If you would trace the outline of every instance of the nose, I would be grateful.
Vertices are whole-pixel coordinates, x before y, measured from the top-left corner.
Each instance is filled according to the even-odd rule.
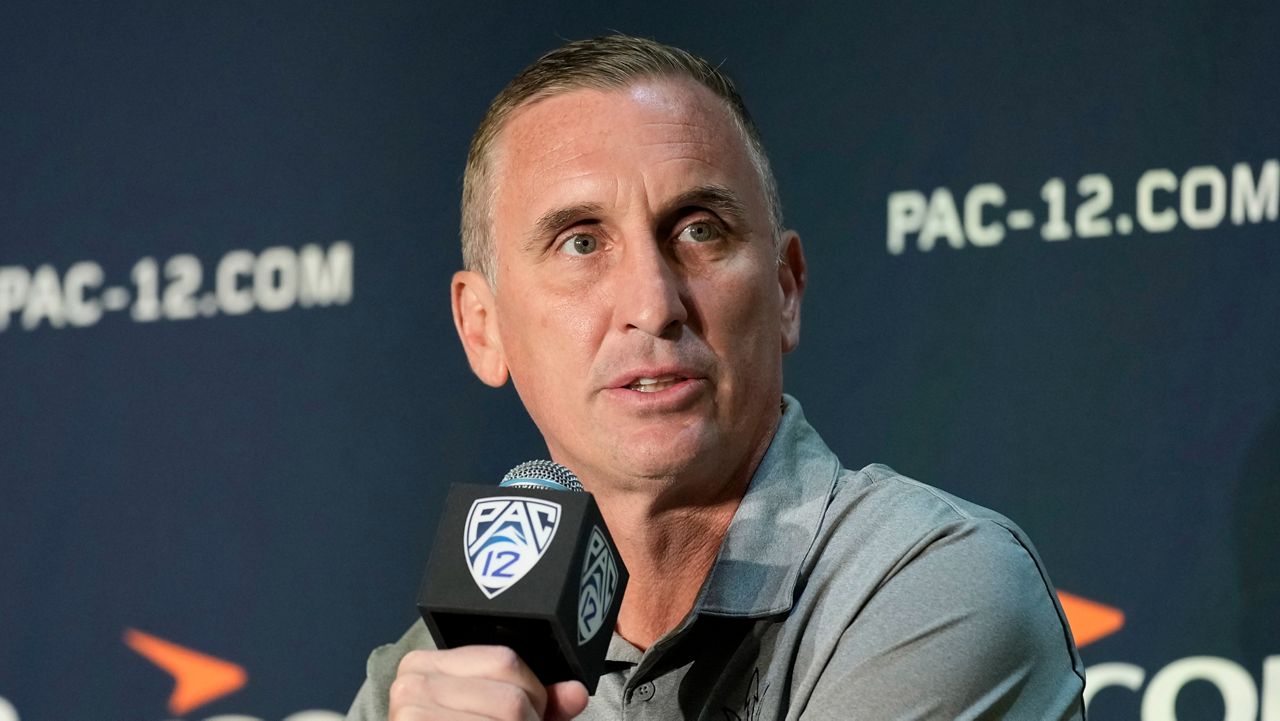
[[[617,292],[615,312],[620,326],[624,330],[635,329],[656,337],[669,338],[676,336],[688,319],[688,310],[684,296],[684,279],[670,259],[663,254],[657,241],[629,244],[623,260],[614,270],[616,274]]]

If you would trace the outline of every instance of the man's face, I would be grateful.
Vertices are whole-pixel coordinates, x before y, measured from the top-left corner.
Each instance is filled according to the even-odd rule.
[[[494,149],[493,233],[496,257],[496,294],[489,300],[499,356],[554,457],[591,483],[601,477],[673,478],[686,475],[724,477],[747,472],[766,447],[777,419],[781,385],[781,356],[797,343],[804,260],[794,233],[783,236],[785,265],[779,264],[762,184],[750,160],[745,140],[721,100],[692,81],[654,79],[617,90],[577,90],[532,103],[512,114]]]

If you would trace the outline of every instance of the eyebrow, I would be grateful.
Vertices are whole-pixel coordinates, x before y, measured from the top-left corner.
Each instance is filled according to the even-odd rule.
[[[726,186],[715,184],[708,184],[695,187],[680,194],[666,203],[660,214],[664,218],[690,206],[701,206],[727,216],[740,223],[745,222],[747,214],[745,205],[736,193]],[[582,218],[600,214],[605,207],[598,203],[582,203],[548,211],[538,218],[524,240],[523,251],[532,252],[541,248],[546,239],[556,234],[567,225]]]
[[[531,230],[527,235],[523,244],[523,249],[527,252],[532,251],[543,245],[543,241],[559,232],[563,227],[576,220],[588,216],[598,214],[604,209],[600,203],[583,203],[572,206],[550,210],[538,219]]]
[[[738,222],[745,222],[747,214],[745,205],[736,193],[726,186],[714,184],[709,184],[696,187],[679,195],[668,203],[664,215],[692,206],[702,206],[729,217]]]

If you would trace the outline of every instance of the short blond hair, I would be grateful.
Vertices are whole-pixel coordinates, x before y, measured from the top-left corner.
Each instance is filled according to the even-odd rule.
[[[764,189],[775,246],[783,229],[781,206],[775,181],[758,130],[731,79],[707,61],[688,52],[647,39],[621,35],[611,35],[569,43],[547,53],[519,73],[494,99],[471,140],[463,181],[460,234],[465,268],[481,273],[492,287],[496,282],[495,254],[492,233],[493,192],[491,150],[511,113],[527,103],[579,89],[617,90],[647,78],[688,78],[709,89],[726,104],[736,125],[747,139],[749,154]]]

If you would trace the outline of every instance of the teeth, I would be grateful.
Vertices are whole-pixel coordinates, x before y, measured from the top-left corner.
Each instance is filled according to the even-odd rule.
[[[658,378],[640,378],[628,385],[629,389],[641,392],[651,393],[660,391],[670,387],[678,383],[683,379],[677,376],[669,375]]]

